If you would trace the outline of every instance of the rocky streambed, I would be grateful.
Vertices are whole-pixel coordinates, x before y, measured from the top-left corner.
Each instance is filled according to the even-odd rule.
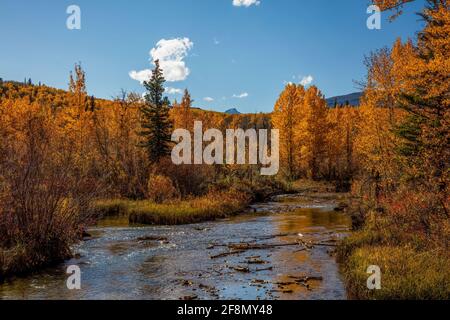
[[[346,299],[347,295],[333,253],[337,242],[348,234],[352,220],[342,212],[345,206],[341,195],[329,193],[283,195],[272,198],[269,202],[252,205],[246,214],[219,221],[179,226],[147,226],[129,225],[126,219],[116,218],[103,221],[96,227],[88,231],[93,237],[77,245],[75,258],[31,276],[13,279],[0,286],[0,299],[187,299]],[[65,284],[69,276],[66,272],[70,265],[77,265],[81,271],[81,290],[69,290]]]

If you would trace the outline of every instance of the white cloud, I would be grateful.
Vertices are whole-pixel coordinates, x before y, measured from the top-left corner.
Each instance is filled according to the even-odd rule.
[[[183,90],[181,89],[170,87],[166,87],[165,90],[166,93],[170,95],[172,95],[183,94]]]
[[[138,71],[133,71],[129,72],[129,76],[133,79],[138,81],[142,83],[145,81],[147,81],[151,78],[152,74],[152,70],[148,69],[144,69],[146,70]]]
[[[237,98],[242,99],[242,98],[246,98],[250,95],[246,92],[239,94],[235,94],[234,93],[233,98]]]
[[[150,54],[152,65],[158,59],[160,63],[160,66],[163,71],[164,78],[169,82],[183,81],[189,76],[190,70],[186,65],[184,60],[194,44],[189,38],[177,38],[173,39],[162,39],[157,43],[155,47],[150,50]],[[149,80],[152,74],[151,68],[139,71],[131,71],[129,74],[132,79],[142,82]]]
[[[314,78],[310,75],[303,77],[301,81],[300,82],[301,85],[305,86],[309,85],[313,82]]]
[[[205,97],[203,100],[207,102],[212,102],[215,100],[213,98],[209,97]]]
[[[258,0],[233,0],[233,6],[239,7],[243,6],[245,7],[249,7],[253,5],[257,5],[256,6],[260,5],[261,2]]]

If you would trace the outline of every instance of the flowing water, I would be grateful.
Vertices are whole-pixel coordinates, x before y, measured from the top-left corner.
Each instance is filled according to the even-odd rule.
[[[60,265],[27,277],[14,279],[0,286],[0,299],[346,299],[346,292],[338,270],[338,266],[332,254],[334,243],[347,234],[351,223],[347,215],[334,211],[334,201],[318,201],[306,204],[294,196],[283,196],[276,201],[252,206],[252,213],[220,221],[180,226],[131,226],[122,218],[104,220],[96,227],[88,231],[93,237],[74,248],[77,254],[74,258]],[[78,265],[81,270],[81,290],[68,290],[66,283],[68,276],[66,272],[69,265]],[[229,255],[220,255],[230,252],[229,244],[240,244],[252,249],[239,251]]]

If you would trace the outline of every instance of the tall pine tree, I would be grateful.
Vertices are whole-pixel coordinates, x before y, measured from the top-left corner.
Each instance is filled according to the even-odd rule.
[[[413,172],[417,178],[426,179],[433,185],[439,185],[441,190],[447,190],[449,183],[448,171],[450,160],[450,135],[449,130],[450,108],[450,39],[449,35],[450,27],[450,3],[445,0],[429,1],[429,5],[421,15],[426,23],[425,29],[418,34],[417,53],[410,59],[410,65],[406,68],[405,87],[399,99],[400,106],[408,112],[409,116],[396,133],[403,139],[399,149],[401,155],[407,157],[407,169],[416,168]]]
[[[149,159],[152,163],[156,163],[170,154],[171,140],[171,133],[173,126],[169,116],[169,102],[167,97],[163,97],[165,80],[158,60],[155,60],[155,69],[153,70],[151,80],[143,82],[148,94],[145,95],[145,103],[141,108],[141,125],[142,129],[140,134],[143,138],[141,145],[142,147],[146,148]]]

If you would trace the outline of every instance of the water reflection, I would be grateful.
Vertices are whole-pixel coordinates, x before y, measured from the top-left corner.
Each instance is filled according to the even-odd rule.
[[[155,227],[129,226],[125,218],[106,220],[90,231],[92,239],[81,244],[75,249],[79,254],[78,258],[36,274],[0,285],[0,298],[7,299],[177,299],[185,297],[204,299],[343,299],[347,296],[334,259],[329,254],[330,247],[317,247],[303,252],[301,246],[280,246],[271,248],[246,250],[238,254],[211,259],[215,255],[228,251],[225,245],[232,243],[275,244],[284,245],[303,239],[311,242],[318,243],[342,236],[350,227],[350,219],[346,216],[328,209],[298,209],[290,213],[262,215],[245,215],[222,221],[175,227]],[[66,288],[66,267],[73,264],[79,265],[82,271],[82,290],[72,292]],[[305,276],[322,277],[322,280],[311,280],[303,284],[297,280]]]

